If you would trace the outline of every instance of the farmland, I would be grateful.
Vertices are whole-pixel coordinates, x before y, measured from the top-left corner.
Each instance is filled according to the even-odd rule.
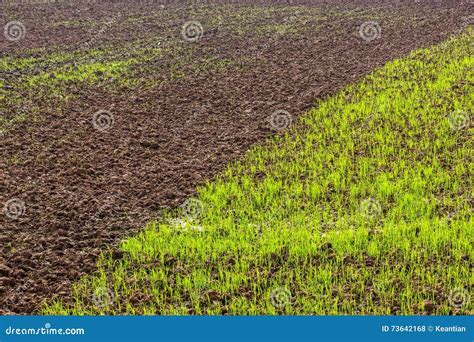
[[[403,1],[317,1],[304,5],[201,4],[197,5],[145,3],[102,2],[95,4],[65,2],[28,5],[1,4],[1,24],[21,20],[20,39],[0,40],[1,167],[2,173],[1,191],[4,214],[0,218],[0,309],[2,313],[98,314],[472,314],[473,217],[472,212],[472,130],[473,64],[472,4],[462,1],[407,3]]]

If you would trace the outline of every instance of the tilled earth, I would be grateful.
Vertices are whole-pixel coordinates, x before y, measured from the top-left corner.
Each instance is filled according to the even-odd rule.
[[[56,111],[45,110],[40,119],[19,121],[1,135],[1,203],[5,206],[0,219],[0,314],[30,314],[38,311],[43,301],[57,294],[66,298],[70,295],[71,284],[83,274],[93,271],[98,254],[108,246],[119,255],[117,248],[120,239],[135,233],[149,220],[159,216],[162,210],[177,207],[194,192],[197,186],[222,171],[228,162],[239,158],[253,145],[277,132],[268,120],[276,110],[286,110],[294,119],[320,99],[359,79],[373,69],[416,48],[440,42],[469,25],[473,5],[467,1],[333,1],[314,1],[305,5],[240,5],[235,1],[230,4],[190,6],[154,3],[42,4],[26,6],[1,5],[0,25],[12,20],[23,20],[29,29],[23,39],[15,42],[0,40],[2,57],[36,56],[59,50],[75,51],[97,31],[93,24],[115,14],[119,19],[93,40],[97,47],[114,45],[125,54],[123,43],[159,37],[165,42],[193,50],[193,58],[203,51],[217,58],[238,61],[230,66],[193,69],[194,60],[185,61],[184,77],[166,79],[172,67],[170,61],[155,61],[138,68],[133,77],[144,81],[128,92],[119,87],[104,87],[78,83],[73,89],[74,96]],[[196,42],[182,41],[181,25],[188,20],[199,20],[203,25],[203,36]],[[227,24],[236,12],[244,10],[264,13],[252,26],[239,28]],[[361,23],[377,20],[381,28],[375,39],[363,39],[359,31]],[[103,131],[93,125],[93,113],[105,109],[113,118],[113,124]],[[145,81],[161,77],[167,81],[153,86]],[[15,75],[0,70],[0,79],[9,80]],[[0,107],[3,115],[11,117],[14,113]],[[219,15],[223,21],[206,21]],[[158,22],[152,13],[167,19]]]

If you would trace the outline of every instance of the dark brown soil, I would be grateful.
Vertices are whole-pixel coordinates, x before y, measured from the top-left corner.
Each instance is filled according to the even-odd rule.
[[[160,210],[176,207],[195,191],[196,186],[222,172],[228,162],[240,158],[251,145],[261,142],[274,132],[268,122],[271,112],[282,109],[288,111],[294,119],[318,99],[334,93],[343,86],[356,81],[373,69],[416,48],[440,42],[459,30],[472,8],[466,1],[450,2],[424,1],[410,6],[407,1],[351,1],[354,10],[391,11],[382,23],[382,37],[371,42],[363,41],[357,34],[361,19],[341,18],[326,21],[323,28],[317,32],[306,31],[300,35],[232,37],[231,32],[208,31],[195,47],[210,49],[221,55],[254,57],[242,65],[223,69],[212,69],[154,87],[127,92],[79,87],[76,99],[60,112],[50,112],[42,122],[26,121],[17,125],[1,137],[1,176],[0,189],[2,205],[14,197],[25,203],[26,212],[16,220],[0,214],[0,314],[30,314],[36,312],[43,301],[55,295],[69,297],[71,284],[83,274],[94,271],[96,257],[108,246],[115,250],[119,240],[134,233],[151,218],[159,216]],[[67,50],[88,38],[85,28],[44,28],[39,24],[44,16],[52,13],[63,18],[80,18],[85,14],[108,15],[122,8],[118,4],[41,6],[40,13],[28,7],[10,7],[6,13],[26,18],[32,28],[23,41],[13,43],[0,40],[3,56],[23,55],[28,48],[62,44]],[[92,114],[100,109],[110,110],[116,120],[111,129],[102,133],[92,126]],[[131,41],[138,36],[117,24],[110,39]],[[129,16],[141,16],[161,4],[142,4],[135,7],[129,4]],[[314,5],[336,10],[344,5],[344,1],[322,1]],[[159,24],[146,29],[148,37],[160,30]]]

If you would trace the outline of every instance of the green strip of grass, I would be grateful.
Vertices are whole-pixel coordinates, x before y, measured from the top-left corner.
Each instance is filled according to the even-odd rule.
[[[361,82],[322,102],[296,122],[288,133],[250,151],[242,161],[231,164],[224,174],[199,189],[197,198],[186,203],[184,216],[172,212],[164,221],[150,223],[142,233],[122,242],[123,256],[116,260],[107,252],[100,260],[97,273],[83,278],[74,288],[74,303],[64,303],[58,298],[44,307],[44,314],[392,314],[413,314],[425,312],[433,314],[472,314],[471,288],[473,284],[472,265],[474,258],[472,200],[473,170],[472,126],[469,122],[473,100],[473,36],[472,31],[433,48],[416,51],[406,59],[393,61]]]

